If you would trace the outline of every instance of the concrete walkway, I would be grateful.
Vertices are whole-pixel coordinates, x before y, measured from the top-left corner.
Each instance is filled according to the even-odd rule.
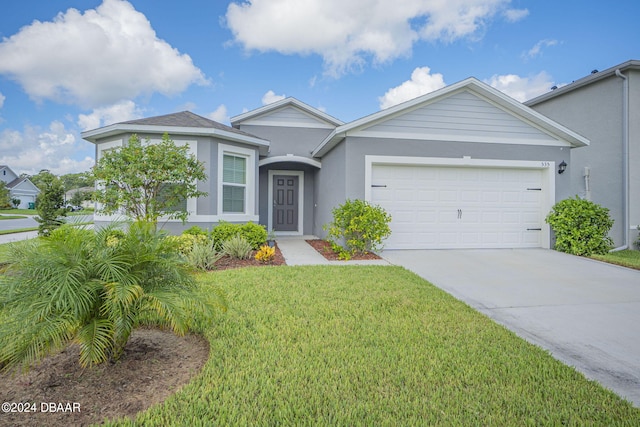
[[[498,322],[525,339],[551,352],[553,356],[598,382],[640,407],[640,271],[544,249],[511,250],[507,249],[481,250],[384,251],[382,256],[392,263],[407,268]]]
[[[37,237],[38,233],[37,231],[32,231],[28,232],[13,233],[0,235],[0,244],[7,243],[24,240],[33,238]]]
[[[289,237],[279,237],[275,240],[287,264],[292,266],[295,265],[390,265],[385,259],[374,260],[361,260],[339,261],[329,261],[304,240],[314,239],[318,238],[314,236],[293,236]]]

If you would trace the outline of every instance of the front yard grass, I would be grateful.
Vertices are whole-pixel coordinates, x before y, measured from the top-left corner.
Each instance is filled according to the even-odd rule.
[[[351,426],[392,425],[640,425],[640,410],[549,355],[415,275],[397,266],[308,266],[249,268],[199,275],[201,286],[216,285],[226,289],[229,311],[218,315],[213,325],[206,328],[212,352],[202,372],[178,393],[137,416],[135,425],[347,425]],[[128,420],[108,425],[130,425]]]
[[[606,262],[623,266],[640,270],[640,251],[634,250],[621,250],[623,251],[611,252],[605,255],[593,255],[592,257],[595,259]]]

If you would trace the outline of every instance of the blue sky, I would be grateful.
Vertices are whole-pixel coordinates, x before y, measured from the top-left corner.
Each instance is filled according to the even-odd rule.
[[[640,2],[634,0],[611,2],[582,0],[536,1],[510,0],[259,0],[232,1],[82,0],[26,0],[3,5],[0,21],[0,164],[7,164],[18,173],[36,173],[44,167],[58,174],[85,171],[93,165],[94,145],[81,139],[82,131],[132,119],[188,110],[227,124],[229,118],[290,95],[337,118],[347,122],[474,75],[522,102],[587,75],[594,69],[602,70],[631,59],[640,59]]]

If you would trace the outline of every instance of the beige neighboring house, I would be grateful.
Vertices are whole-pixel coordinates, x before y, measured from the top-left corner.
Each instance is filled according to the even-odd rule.
[[[0,165],[0,180],[5,182],[10,192],[10,197],[13,199],[19,199],[20,201],[18,208],[23,209],[27,209],[35,206],[36,197],[41,192],[28,178],[19,176],[6,165]]]
[[[77,192],[88,193],[92,193],[95,189],[92,185],[87,187],[76,188],[70,190],[65,193],[65,205],[69,205],[71,200]],[[81,204],[81,208],[94,208],[94,202],[90,200],[84,200]]]

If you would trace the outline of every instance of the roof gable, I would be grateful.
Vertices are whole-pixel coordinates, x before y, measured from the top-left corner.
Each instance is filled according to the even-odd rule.
[[[5,165],[0,165],[0,180],[1,180],[8,184],[17,178],[18,178],[18,176],[9,166]]]
[[[37,193],[39,193],[40,189],[32,183],[32,181],[26,177],[21,178],[17,178],[6,186],[13,191],[20,190],[25,190]]]
[[[349,136],[376,137],[398,139],[422,139],[451,141],[570,146],[568,147],[588,145],[588,140],[572,131],[516,101],[501,92],[473,78],[462,81],[339,127],[322,142],[313,152],[313,156],[322,156],[346,137],[348,131]]]
[[[231,118],[232,125],[237,128],[242,124],[247,125],[318,128],[332,129],[343,124],[343,122],[329,115],[294,98],[289,97],[279,101]]]

